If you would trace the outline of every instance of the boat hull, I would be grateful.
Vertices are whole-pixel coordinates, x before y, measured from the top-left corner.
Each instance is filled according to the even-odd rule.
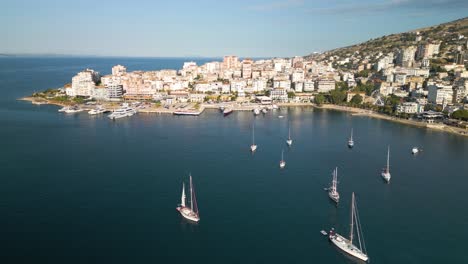
[[[354,146],[354,142],[352,141],[348,141],[348,146],[349,148],[353,148]]]
[[[367,262],[369,260],[368,256],[355,246],[347,239],[340,235],[333,232],[331,232],[329,236],[329,240],[339,249],[345,253],[360,260]]]
[[[176,111],[172,114],[180,116],[186,115],[187,116],[199,116],[200,114],[200,112],[190,112],[186,111],[188,112],[183,111],[185,112],[180,111]]]
[[[223,116],[225,117],[233,113],[233,110],[227,110],[223,111]]]
[[[384,180],[388,183],[389,183],[391,178],[391,174],[386,172],[382,172],[381,175]]]
[[[336,203],[340,203],[339,202],[340,197],[338,193],[333,193],[329,191],[328,194],[329,198]]]
[[[198,215],[189,208],[187,207],[180,206],[176,208],[185,219],[195,222],[199,222],[200,219]]]
[[[292,140],[286,140],[286,144],[289,146],[293,145],[292,144]]]
[[[286,162],[282,161],[280,163],[280,167],[281,169],[285,168],[286,164]]]
[[[251,152],[255,152],[257,149],[257,145],[251,145],[250,148]]]

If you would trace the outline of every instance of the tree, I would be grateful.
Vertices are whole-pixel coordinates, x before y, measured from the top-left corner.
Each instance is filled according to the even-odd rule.
[[[346,96],[346,93],[343,91],[342,91],[335,89],[330,92],[330,96],[332,103],[336,104],[340,104],[341,103],[345,100]]]
[[[461,109],[459,110],[458,110],[452,113],[451,117],[455,119],[463,120],[464,121],[468,121],[468,110]]]
[[[366,77],[366,79],[369,75],[369,71],[367,70],[363,70],[361,71],[357,73],[356,72],[356,77]]]
[[[295,93],[291,91],[292,92],[287,92],[288,96],[288,98],[292,98],[295,97]]]
[[[265,92],[265,96],[270,96],[271,92],[270,90],[266,90]]]
[[[350,102],[355,105],[358,105],[362,103],[363,99],[361,95],[357,94],[353,96]]]
[[[314,98],[314,100],[317,105],[321,105],[323,104],[325,100],[325,96],[322,94],[317,94]]]

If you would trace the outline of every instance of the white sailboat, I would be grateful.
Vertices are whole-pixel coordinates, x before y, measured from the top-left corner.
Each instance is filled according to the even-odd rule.
[[[418,147],[413,147],[412,150],[412,154],[417,154],[419,151]]]
[[[352,128],[350,137],[348,141],[348,146],[349,148],[353,148],[354,144],[353,135],[353,130]]]
[[[280,163],[280,168],[283,169],[285,167],[286,163],[284,160],[284,150],[282,150],[282,153]]]
[[[387,163],[385,169],[384,167],[381,173],[381,175],[386,182],[388,183],[390,181],[391,177],[390,171],[389,168],[389,160],[390,152],[390,148],[388,147],[387,159]]]
[[[288,139],[286,141],[287,145],[290,146],[291,146],[293,142],[291,138],[290,128],[289,126],[288,133]]]
[[[257,145],[255,143],[255,126],[253,123],[252,130],[252,146],[251,144],[250,149],[252,153],[256,151],[257,147]]]
[[[192,221],[197,222],[200,220],[198,208],[194,189],[192,182],[192,177],[190,174],[190,207],[187,207],[186,204],[185,185],[183,182],[183,186],[181,198],[181,205],[176,208],[184,218],[185,218]]]
[[[332,184],[328,190],[328,194],[330,199],[337,203],[338,203],[340,198],[339,194],[337,190],[337,182],[338,184],[337,177],[337,168],[334,169],[332,176],[333,174]]]
[[[352,193],[351,212],[351,216],[350,231],[349,240],[346,238],[338,234],[332,229],[329,233],[329,240],[342,251],[360,260],[367,262],[369,259],[367,255],[366,250],[364,239],[361,228],[360,221],[356,204],[354,192]],[[356,232],[358,240],[358,245],[353,245],[354,233],[354,226],[357,232]]]

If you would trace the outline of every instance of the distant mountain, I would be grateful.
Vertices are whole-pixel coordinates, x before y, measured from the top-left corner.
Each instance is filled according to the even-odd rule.
[[[379,52],[386,53],[390,52],[398,48],[402,48],[410,46],[416,46],[419,44],[430,42],[441,42],[439,57],[443,58],[451,53],[455,52],[458,46],[464,46],[465,51],[466,49],[468,34],[468,17],[430,27],[418,29],[402,33],[387,35],[358,44],[336,49],[330,50],[320,54],[310,54],[305,57],[321,58],[320,57],[324,58],[332,56],[345,57],[355,53],[357,51],[363,56],[375,57]]]

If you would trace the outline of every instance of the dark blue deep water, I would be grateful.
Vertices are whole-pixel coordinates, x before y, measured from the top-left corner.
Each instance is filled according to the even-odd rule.
[[[349,205],[351,192],[355,191],[371,263],[467,263],[468,233],[468,138],[338,112],[299,108],[282,109],[256,118],[249,112],[237,112],[225,118],[216,111],[207,111],[199,117],[180,117],[142,114],[113,122],[104,117],[94,117],[86,114],[66,115],[57,112],[57,106],[38,106],[15,100],[32,92],[63,85],[77,72],[88,67],[108,74],[114,64],[123,64],[130,70],[145,70],[181,67],[184,59],[94,58],[0,58],[0,255],[2,263],[353,263],[334,248],[318,231],[334,226],[339,233],[349,234]],[[181,183],[188,178],[189,171],[194,176],[201,218],[199,225],[191,225],[183,220],[175,209],[180,199]],[[337,165],[339,169],[339,189],[342,198],[338,208],[332,204],[323,189],[331,180],[331,171]],[[384,184],[379,173],[385,162],[387,145],[391,146],[391,184]],[[251,126],[255,119],[258,148],[256,155],[249,154]],[[288,121],[291,125],[294,143],[291,149],[286,148],[284,140],[287,135]],[[347,150],[346,143],[350,128],[354,127],[355,149]],[[286,169],[280,172],[278,165],[282,148],[285,148]],[[421,146],[425,151],[415,156],[410,154],[411,146]]]

